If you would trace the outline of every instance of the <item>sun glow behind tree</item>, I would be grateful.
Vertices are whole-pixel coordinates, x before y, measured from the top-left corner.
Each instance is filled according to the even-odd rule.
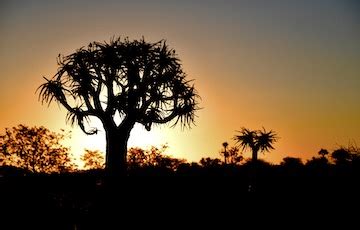
[[[74,155],[78,156],[83,153],[85,148],[93,150],[99,150],[105,153],[106,147],[105,133],[103,129],[100,122],[96,119],[92,119],[89,123],[90,126],[94,126],[99,129],[97,134],[89,136],[85,134],[77,127],[73,129],[73,133],[72,138],[66,141],[66,144],[73,146],[72,151]],[[138,147],[146,149],[152,146],[160,146],[167,143],[168,139],[166,135],[165,128],[156,127],[150,132],[146,131],[145,128],[138,124],[136,124],[131,132],[128,144],[128,147]],[[170,148],[171,151],[171,145]]]
[[[60,104],[67,110],[66,121],[73,125],[78,125],[84,133],[91,135],[98,134],[99,127],[86,127],[92,117],[98,118],[106,135],[106,168],[109,175],[125,175],[126,165],[127,146],[131,131],[136,123],[144,126],[146,130],[150,131],[152,126],[171,123],[172,128],[179,123],[184,128],[190,128],[195,120],[199,97],[192,80],[188,80],[175,50],[168,47],[165,40],[149,44],[145,39],[131,41],[127,38],[123,39],[119,37],[111,39],[109,43],[92,42],[85,48],[81,48],[69,55],[65,56],[58,55],[58,63],[59,67],[56,74],[50,79],[44,77],[46,82],[38,87],[40,101],[49,105],[52,101]]]
[[[49,74],[56,70],[55,59],[58,53],[67,54],[94,40],[103,41],[113,35],[125,34],[132,38],[144,36],[153,42],[165,37],[182,58],[184,68],[190,77],[195,79],[199,93],[203,98],[196,127],[189,132],[183,132],[179,129],[160,129],[164,142],[169,144],[169,152],[188,159],[198,161],[202,157],[218,157],[217,150],[223,141],[230,140],[235,129],[242,126],[255,128],[263,126],[272,128],[282,135],[273,154],[260,154],[260,158],[279,163],[283,157],[289,155],[309,159],[319,151],[319,147],[335,148],[339,145],[346,145],[350,139],[359,143],[360,109],[358,105],[359,92],[359,35],[358,4],[353,1],[305,1],[234,1],[230,5],[224,1],[210,1],[206,4],[200,4],[194,1],[140,1],[130,1],[126,4],[122,1],[113,1],[109,4],[104,1],[58,1],[56,5],[44,0],[34,1],[2,1],[1,6],[1,47],[0,108],[0,124],[2,128],[15,126],[20,123],[39,126],[43,125],[55,131],[71,128],[64,121],[65,113],[55,105],[49,109],[39,104],[34,91],[40,83],[42,74]],[[103,133],[87,138],[78,128],[74,127],[71,143],[72,151],[77,155],[82,153],[87,144],[94,145]],[[129,142],[138,141],[137,135],[132,133]],[[160,138],[155,132],[150,137]],[[245,153],[245,157],[250,157],[252,153]]]

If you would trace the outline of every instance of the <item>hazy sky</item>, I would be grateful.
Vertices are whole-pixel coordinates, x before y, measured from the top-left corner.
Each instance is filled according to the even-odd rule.
[[[190,130],[172,129],[168,127],[157,128],[149,134],[138,126],[132,133],[129,145],[169,144],[170,148],[168,152],[174,156],[197,161],[202,157],[217,157],[223,141],[227,141],[233,146],[232,138],[242,126],[252,129],[266,128],[275,130],[281,138],[275,146],[276,150],[259,157],[278,163],[284,156],[308,158],[317,154],[320,148],[334,149],[339,145],[347,145],[351,140],[360,144],[360,7],[359,1],[333,0],[233,1],[187,1],[105,1],[48,1],[2,1],[0,6],[0,128],[11,127],[21,123],[29,125],[43,125],[56,132],[61,128],[72,129],[65,122],[66,110],[55,105],[48,107],[38,102],[35,90],[43,81],[42,76],[53,76],[57,70],[56,59],[59,53],[66,55],[93,41],[108,41],[113,36],[127,36],[131,39],[140,39],[143,35],[147,41],[154,42],[164,38],[177,52],[189,77],[194,80],[202,100],[196,125]],[[97,136],[87,137],[77,128],[73,128],[72,150],[82,153],[84,147],[104,149],[103,133]]]

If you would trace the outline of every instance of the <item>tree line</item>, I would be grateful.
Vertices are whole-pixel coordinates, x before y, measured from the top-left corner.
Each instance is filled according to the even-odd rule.
[[[326,167],[348,167],[358,166],[360,162],[360,148],[354,144],[347,147],[342,146],[331,152],[322,148],[319,150],[318,155],[313,157],[305,162],[301,158],[285,157],[279,165],[274,165],[257,158],[257,151],[268,151],[272,149],[277,137],[274,131],[261,130],[253,131],[243,128],[233,137],[238,143],[231,147],[227,142],[222,143],[222,148],[219,152],[219,158],[203,158],[198,162],[188,162],[184,159],[178,159],[170,156],[165,153],[168,147],[166,145],[159,147],[152,146],[150,149],[144,149],[137,147],[133,147],[128,150],[127,157],[127,165],[128,171],[134,172],[146,169],[156,169],[165,171],[168,173],[176,173],[190,171],[199,171],[202,169],[210,169],[217,170],[233,167],[243,167],[256,161],[260,164],[272,167],[280,167],[288,169],[296,170],[307,167],[307,168],[318,169]],[[73,172],[81,170],[100,170],[105,168],[105,156],[101,151],[85,149],[80,159],[84,164],[82,169],[75,163],[75,159],[72,155],[69,148],[60,143],[67,138],[71,138],[71,134],[61,130],[59,133],[51,131],[43,126],[39,127],[31,127],[24,125],[19,125],[12,128],[6,128],[4,133],[0,135],[0,166],[11,166],[23,169],[29,172],[36,173],[63,173]],[[244,159],[242,151],[247,148],[252,149],[252,159]]]
[[[301,158],[285,157],[280,164],[272,164],[261,159],[243,158],[241,144],[231,146],[227,143],[219,144],[219,158],[204,157],[198,162],[188,162],[183,159],[178,159],[165,154],[167,146],[148,148],[150,149],[130,148],[127,155],[127,175],[108,183],[104,155],[101,151],[85,150],[81,157],[85,169],[79,170],[73,162],[69,149],[58,143],[68,135],[54,133],[43,127],[29,127],[21,125],[12,129],[6,129],[5,134],[0,135],[0,182],[4,199],[3,210],[15,209],[15,213],[19,210],[23,213],[34,213],[34,219],[51,214],[49,219],[53,223],[61,224],[58,229],[82,229],[114,229],[103,224],[119,226],[120,222],[107,217],[115,210],[146,210],[151,214],[157,206],[164,212],[180,208],[207,211],[213,207],[228,210],[232,207],[246,207],[246,203],[250,202],[248,208],[254,208],[253,201],[261,198],[277,201],[288,202],[293,209],[299,207],[303,198],[313,200],[312,206],[307,206],[307,211],[322,199],[332,205],[334,201],[348,204],[358,198],[360,173],[360,149],[354,145],[336,148],[333,152],[321,148],[316,156],[304,162]],[[256,132],[251,135],[256,139],[249,139],[251,144],[258,138],[261,132]],[[37,207],[40,211],[23,212],[30,207]],[[245,134],[240,131],[234,137]],[[37,226],[42,225],[42,222],[33,223]],[[98,225],[94,228],[94,220]],[[37,131],[41,134],[38,138]]]

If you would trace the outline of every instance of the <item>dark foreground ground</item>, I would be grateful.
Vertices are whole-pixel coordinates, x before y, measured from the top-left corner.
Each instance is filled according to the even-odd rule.
[[[205,176],[132,176],[118,179],[115,184],[107,185],[99,172],[58,175],[16,175],[0,177],[1,213],[1,224],[0,229],[137,229],[155,229],[162,227],[169,229],[247,229],[251,226],[264,225],[278,227],[282,225],[291,229],[295,226],[302,226],[312,229],[313,223],[323,227],[330,224],[340,223],[344,230],[346,225],[358,224],[360,206],[359,205],[360,196],[357,177],[316,178],[311,176],[306,178],[275,178],[271,176],[261,175],[257,180],[256,192],[248,192],[248,180],[242,177],[209,175]]]

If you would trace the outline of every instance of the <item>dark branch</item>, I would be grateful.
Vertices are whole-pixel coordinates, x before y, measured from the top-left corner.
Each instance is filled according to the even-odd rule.
[[[174,120],[173,126],[179,123],[184,127],[189,127],[195,121],[195,112],[199,109],[198,104],[199,97],[190,81],[186,81],[186,75],[182,70],[180,62],[174,50],[169,48],[164,40],[154,43],[147,43],[144,39],[137,41],[122,40],[118,38],[106,43],[93,42],[86,48],[82,47],[74,53],[64,57],[59,57],[59,69],[56,75],[50,80],[46,79],[45,83],[39,87],[39,100],[48,104],[55,101],[63,105],[68,111],[67,121],[78,124],[85,133],[91,134],[97,132],[93,130],[86,130],[84,124],[91,116],[95,116],[108,125],[114,126],[114,114],[118,111],[124,120],[142,123],[150,131],[152,124],[163,124]],[[102,96],[107,96],[106,101],[100,102]],[[102,106],[105,102],[106,108]]]

